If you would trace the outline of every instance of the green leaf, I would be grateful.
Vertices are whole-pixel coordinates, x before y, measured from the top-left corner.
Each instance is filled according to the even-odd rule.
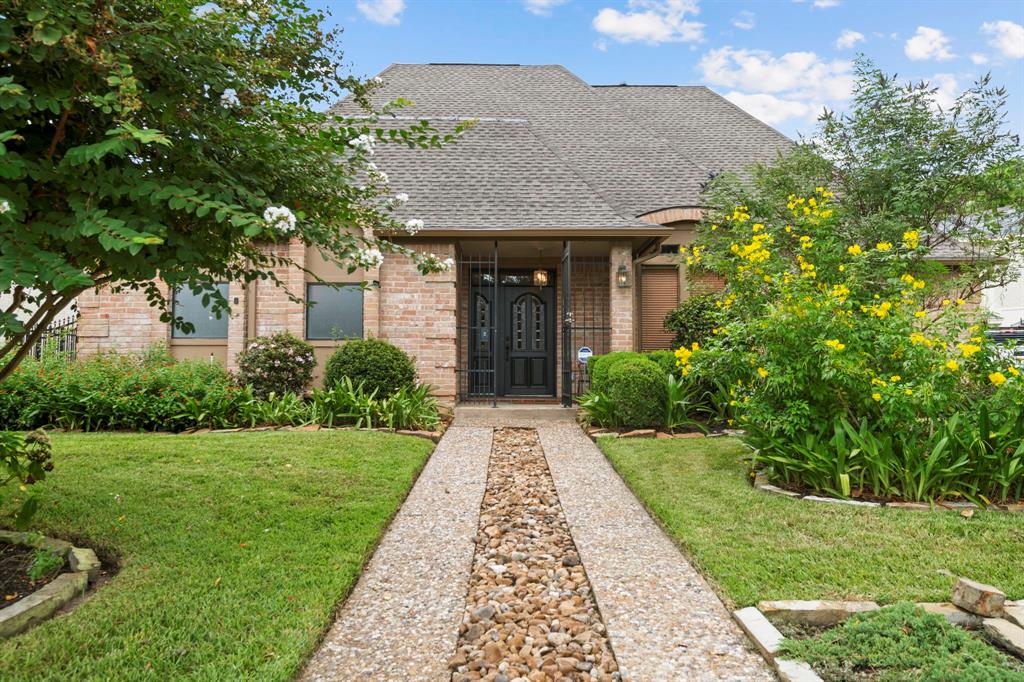
[[[33,32],[33,39],[46,45],[51,46],[56,44],[61,38],[63,34],[59,29],[53,26],[46,26],[44,27],[37,27]]]

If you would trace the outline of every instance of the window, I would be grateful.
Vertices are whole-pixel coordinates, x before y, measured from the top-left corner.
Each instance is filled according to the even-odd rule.
[[[173,297],[173,314],[175,318],[180,317],[194,326],[192,333],[187,333],[176,327],[172,329],[172,337],[186,339],[226,339],[228,334],[228,315],[226,311],[221,312],[220,319],[208,309],[213,306],[209,298],[213,295],[206,291],[202,291],[196,295],[188,286],[182,286],[175,290]],[[228,283],[218,283],[215,287],[226,300],[228,295]],[[203,296],[208,297],[208,305],[203,305]]]
[[[663,255],[673,255],[678,256],[680,252],[680,248],[684,245],[680,244],[662,244],[660,248],[660,253]]]
[[[361,338],[363,334],[363,290],[359,284],[338,286],[316,283],[307,285],[307,302],[311,304],[306,311],[306,338],[312,340],[329,340],[351,338]]]

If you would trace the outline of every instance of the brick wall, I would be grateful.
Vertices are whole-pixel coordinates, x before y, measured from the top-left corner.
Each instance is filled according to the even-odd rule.
[[[377,304],[379,308],[378,327],[380,337],[396,345],[415,359],[420,381],[434,385],[438,399],[446,403],[454,403],[456,395],[456,305],[456,271],[425,276],[421,275],[412,260],[396,255],[388,255],[379,273],[380,286]],[[418,251],[435,253],[444,258],[455,258],[455,245],[451,241],[413,245]]]
[[[159,320],[160,309],[150,306],[143,291],[128,291],[115,294],[108,287],[97,290],[88,290],[78,297],[79,313],[77,351],[83,357],[105,351],[140,352],[155,344],[167,344],[170,339],[170,326]],[[167,287],[160,284],[163,293],[167,296]]]
[[[258,337],[281,331],[286,331],[300,338],[305,338],[305,308],[303,304],[289,299],[288,293],[301,297],[305,297],[305,273],[299,268],[305,265],[306,248],[299,240],[293,240],[287,244],[278,244],[267,248],[271,254],[290,257],[296,266],[280,266],[272,270],[283,286],[277,286],[271,281],[258,281],[255,287],[255,332]]]
[[[698,296],[704,294],[721,292],[725,287],[725,280],[716,274],[703,269],[691,267],[686,274],[687,280],[687,284],[690,296]]]

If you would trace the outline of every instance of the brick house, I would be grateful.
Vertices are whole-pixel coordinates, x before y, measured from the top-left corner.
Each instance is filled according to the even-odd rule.
[[[700,216],[699,191],[710,172],[740,171],[752,162],[770,160],[793,144],[789,139],[703,86],[591,86],[559,65],[398,64],[380,73],[384,85],[374,94],[377,105],[401,96],[416,103],[396,116],[426,118],[442,130],[468,118],[479,122],[460,142],[438,151],[378,144],[375,162],[389,177],[393,190],[411,195],[401,217],[422,219],[426,226],[417,236],[400,239],[408,246],[456,259],[452,272],[422,277],[405,257],[389,256],[378,270],[349,273],[298,242],[279,246],[298,266],[277,273],[292,292],[303,292],[313,307],[291,302],[283,290],[265,283],[221,285],[233,308],[230,319],[212,319],[188,291],[176,294],[176,311],[196,323],[196,332],[187,337],[163,324],[141,295],[90,292],[80,297],[79,353],[109,349],[136,351],[158,342],[168,343],[174,356],[210,358],[230,366],[248,338],[284,329],[316,345],[320,368],[341,337],[380,337],[395,343],[415,358],[421,380],[433,384],[444,402],[545,397],[567,401],[587,386],[581,356],[619,350],[667,348],[672,336],[661,326],[665,314],[693,292],[720,285],[706,276],[692,276],[673,256],[688,241]],[[336,104],[335,111],[348,116],[363,113],[348,100]],[[353,285],[335,289],[316,282],[317,276],[328,282]]]

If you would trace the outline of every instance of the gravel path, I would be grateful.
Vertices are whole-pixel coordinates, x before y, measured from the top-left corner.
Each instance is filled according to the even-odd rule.
[[[558,497],[535,430],[505,428],[495,431],[486,488],[481,509],[474,561],[463,621],[459,629],[459,646],[449,663],[453,681],[486,680],[492,682],[566,680],[610,682],[618,677],[616,664],[584,570],[560,507]]]
[[[762,658],[754,652],[718,597],[642,507],[598,449],[575,423],[538,424],[539,437],[568,523],[600,608],[623,676],[636,682],[670,680],[774,680]]]
[[[465,606],[467,577],[474,553],[474,537],[485,483],[492,436],[491,428],[453,426],[447,431],[348,599],[318,652],[312,657],[301,680],[448,680],[447,664],[455,647],[459,625]]]

